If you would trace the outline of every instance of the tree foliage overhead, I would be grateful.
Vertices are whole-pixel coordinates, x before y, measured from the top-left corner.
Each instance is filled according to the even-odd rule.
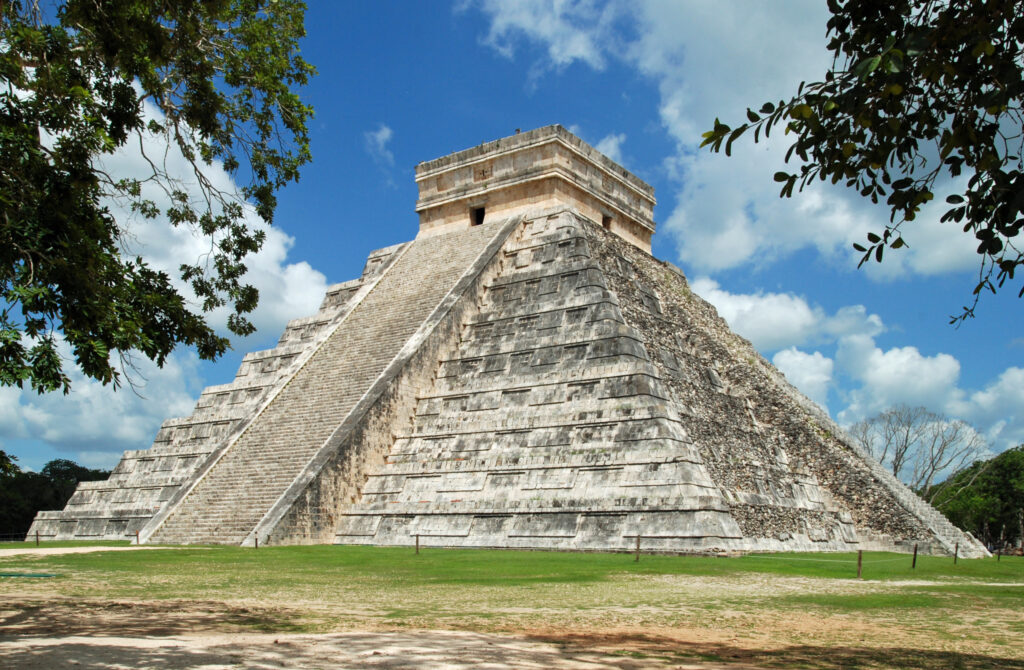
[[[196,347],[201,358],[214,360],[229,346],[206,321],[204,312],[227,304],[233,310],[226,325],[236,335],[255,330],[245,315],[256,307],[259,292],[245,281],[245,257],[261,248],[265,234],[246,223],[247,205],[265,222],[272,222],[278,189],[298,178],[300,166],[310,160],[307,123],[313,111],[295,93],[315,71],[299,54],[305,6],[300,0],[64,0],[46,4],[45,11],[33,0],[0,0],[0,385],[29,385],[37,391],[69,390],[69,379],[56,346],[61,332],[83,374],[102,382],[118,384],[117,358],[139,352],[160,365],[178,343]],[[112,216],[109,202],[128,202],[136,217],[165,216],[172,226],[187,227],[210,242],[209,254],[180,267],[180,277],[200,301],[194,306],[174,288],[173,278],[125,252],[126,223]],[[151,170],[125,179],[104,172],[102,159],[127,146],[145,152],[144,138],[157,136],[192,167],[187,179],[169,172],[163,155],[145,157]],[[242,183],[239,192],[223,192],[203,172],[217,164]],[[152,199],[152,185],[163,195]]]
[[[783,198],[819,179],[847,185],[875,203],[884,201],[892,211],[889,223],[854,248],[863,253],[860,265],[872,259],[881,262],[886,248],[899,249],[913,240],[905,224],[915,219],[922,205],[932,200],[944,179],[963,177],[963,190],[946,198],[950,206],[941,220],[964,228],[980,256],[979,278],[970,301],[952,322],[972,316],[982,291],[994,291],[1016,276],[1024,260],[1018,236],[1024,223],[1024,176],[1022,158],[1024,77],[1024,0],[899,0],[882,3],[870,0],[827,0],[832,15],[826,27],[834,63],[821,82],[802,83],[794,97],[747,111],[747,122],[734,128],[715,119],[714,129],[704,134],[703,146],[730,154],[733,142],[749,130],[757,142],[779,125],[793,138],[785,159],[799,158],[799,172],[775,172]]]

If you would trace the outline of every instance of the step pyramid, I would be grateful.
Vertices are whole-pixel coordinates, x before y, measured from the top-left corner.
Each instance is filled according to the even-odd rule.
[[[548,126],[418,165],[420,233],[414,241],[372,253],[360,279],[331,287],[318,315],[290,323],[277,348],[245,357],[234,383],[205,390],[192,417],[166,422],[151,450],[127,452],[108,482],[82,484],[64,511],[40,513],[32,529],[44,537],[139,537],[142,542],[252,544],[325,543],[629,551],[640,541],[646,550],[670,552],[908,550],[984,555],[986,550],[896,480],[719,318],[714,308],[693,293],[679,268],[651,256],[653,189],[558,125]]]

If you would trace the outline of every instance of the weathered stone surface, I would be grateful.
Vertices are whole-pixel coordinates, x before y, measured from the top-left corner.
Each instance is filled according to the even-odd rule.
[[[34,526],[45,537],[117,537],[141,532],[142,541],[242,543],[337,543],[630,551],[639,537],[646,551],[689,551],[905,549],[946,552],[959,542],[961,555],[984,555],[984,548],[947,522],[867,456],[816,406],[796,391],[750,344],[730,331],[712,307],[691,292],[681,270],[648,254],[653,194],[649,187],[555,125],[454,154],[419,166],[421,231],[416,241],[371,253],[361,279],[332,287],[317,315],[291,322],[275,349],[247,355],[233,384],[205,390],[191,418],[166,422],[151,450],[128,452],[109,481],[81,485],[65,511],[41,513]]]

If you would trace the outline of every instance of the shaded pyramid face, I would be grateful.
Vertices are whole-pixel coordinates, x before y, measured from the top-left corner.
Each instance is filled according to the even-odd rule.
[[[690,290],[680,270],[649,255],[651,189],[557,125],[491,143],[419,166],[421,231],[416,240],[373,253],[360,279],[333,286],[318,315],[292,322],[276,349],[247,356],[234,383],[206,390],[191,418],[167,422],[150,450],[128,452],[109,482],[83,485],[64,511],[41,513],[32,529],[48,538],[135,536],[144,542],[244,544],[331,542],[357,544],[629,550],[639,539],[646,550],[679,551],[910,549],[950,551],[959,543],[961,555],[984,555],[984,548],[958,530],[859,450],[823,412],[800,394]]]

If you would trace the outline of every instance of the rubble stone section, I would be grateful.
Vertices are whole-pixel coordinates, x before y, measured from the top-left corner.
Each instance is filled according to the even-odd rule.
[[[594,254],[619,302],[626,322],[639,334],[713,480],[727,500],[749,548],[758,550],[911,549],[917,543],[923,552],[950,553],[959,543],[961,555],[984,556],[988,552],[972,537],[960,531],[861,450],[827,415],[789,384],[747,341],[733,333],[711,305],[692,293],[680,270],[636,249],[593,225],[584,226]]]
[[[150,528],[146,541],[162,543],[196,543],[241,544],[348,415],[359,400],[495,234],[496,225],[476,227],[446,238],[430,238],[408,244],[384,273],[377,284],[344,319],[246,429],[155,528]]]
[[[373,282],[401,244],[372,252],[360,278],[330,286],[316,314],[289,322],[277,345],[273,349],[246,353],[232,383],[206,387],[189,417],[167,419],[162,425],[149,449],[126,451],[106,481],[80,482],[64,510],[39,512],[29,532],[30,538],[55,539],[132,539],[167,505],[208,459],[247,423],[274,390],[291,378],[304,358],[322,342],[324,333],[340,320],[351,306],[361,288]]]

